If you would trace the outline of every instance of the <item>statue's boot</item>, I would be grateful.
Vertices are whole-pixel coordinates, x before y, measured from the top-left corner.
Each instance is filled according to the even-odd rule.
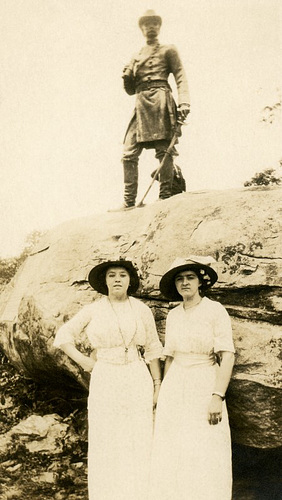
[[[123,159],[124,179],[124,204],[125,208],[131,208],[135,206],[136,199],[137,195],[138,185],[138,161],[134,160],[127,160]]]
[[[171,156],[167,156],[163,166],[160,171],[159,176],[160,185],[159,192],[159,199],[164,199],[168,198],[172,196],[173,171],[173,160]],[[160,163],[164,157],[164,154],[161,159],[160,157],[159,159]]]
[[[124,203],[120,206],[118,208],[110,209],[109,212],[115,212],[129,210],[135,208],[135,204],[137,195],[138,183],[138,161],[134,160],[127,160],[123,159],[124,181]]]

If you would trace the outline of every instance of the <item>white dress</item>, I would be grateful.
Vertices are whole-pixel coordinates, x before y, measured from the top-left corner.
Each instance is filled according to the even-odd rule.
[[[149,500],[231,500],[232,489],[231,445],[229,424],[225,401],[223,403],[223,415],[221,423],[214,425],[208,424],[208,408],[215,385],[217,365],[213,364],[213,352],[226,351],[234,351],[230,319],[223,305],[204,297],[198,305],[185,311],[182,304],[170,311],[167,318],[165,348],[163,353],[174,358],[161,386],[157,407],[152,462]]]
[[[54,345],[58,347],[67,342],[74,342],[75,337],[85,328],[89,339],[97,354],[97,360],[91,375],[88,403],[89,436],[88,451],[88,474],[89,500],[144,500],[147,496],[148,477],[152,442],[153,408],[153,382],[147,366],[137,350],[137,346],[143,346],[145,359],[147,363],[162,355],[162,346],[158,337],[152,312],[149,307],[131,296],[125,305],[126,314],[117,316],[106,296],[90,305],[86,306],[57,331]]]

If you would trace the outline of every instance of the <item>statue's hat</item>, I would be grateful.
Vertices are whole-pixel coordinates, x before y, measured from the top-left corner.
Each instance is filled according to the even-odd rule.
[[[161,26],[162,22],[162,18],[158,15],[156,14],[154,10],[150,9],[146,11],[143,16],[140,17],[139,21],[139,25],[140,29],[142,25],[146,20],[153,20],[158,21]]]

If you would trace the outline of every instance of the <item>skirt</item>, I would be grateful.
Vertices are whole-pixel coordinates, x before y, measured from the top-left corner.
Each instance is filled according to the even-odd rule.
[[[151,470],[149,500],[231,500],[232,490],[231,447],[230,431],[225,401],[223,405],[222,420],[218,425],[209,425],[208,420],[208,407],[214,388],[216,373],[216,365],[206,364],[183,366],[174,360],[162,384],[157,407]]]
[[[139,359],[127,364],[115,364],[97,361],[94,367],[91,377],[88,405],[89,436],[88,455],[88,476],[89,500],[144,500],[147,496],[148,479],[152,441],[153,411],[153,384],[151,376],[145,362]]]

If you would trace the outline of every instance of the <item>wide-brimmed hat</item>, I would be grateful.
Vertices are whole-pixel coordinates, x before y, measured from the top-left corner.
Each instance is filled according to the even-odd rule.
[[[111,267],[121,267],[127,270],[130,276],[130,284],[127,293],[130,295],[134,293],[138,290],[139,286],[139,278],[137,270],[131,261],[123,259],[118,259],[116,260],[111,260],[105,261],[93,267],[89,273],[88,278],[89,283],[95,290],[104,295],[108,295],[108,288],[106,284],[106,271]]]
[[[161,26],[162,22],[162,18],[158,15],[156,14],[154,10],[150,9],[144,13],[144,15],[139,18],[139,22],[138,22],[140,29],[143,23],[144,24],[145,21],[149,19],[152,20],[158,21],[160,24]]]
[[[207,256],[197,256],[191,255],[186,258],[177,258],[172,264],[167,272],[163,276],[160,281],[160,292],[171,301],[176,301],[183,300],[181,296],[177,291],[175,284],[176,275],[185,270],[191,270],[197,273],[202,282],[202,287],[205,289],[209,288],[217,281],[218,277],[217,273],[211,266],[212,263],[216,262],[213,257]]]

